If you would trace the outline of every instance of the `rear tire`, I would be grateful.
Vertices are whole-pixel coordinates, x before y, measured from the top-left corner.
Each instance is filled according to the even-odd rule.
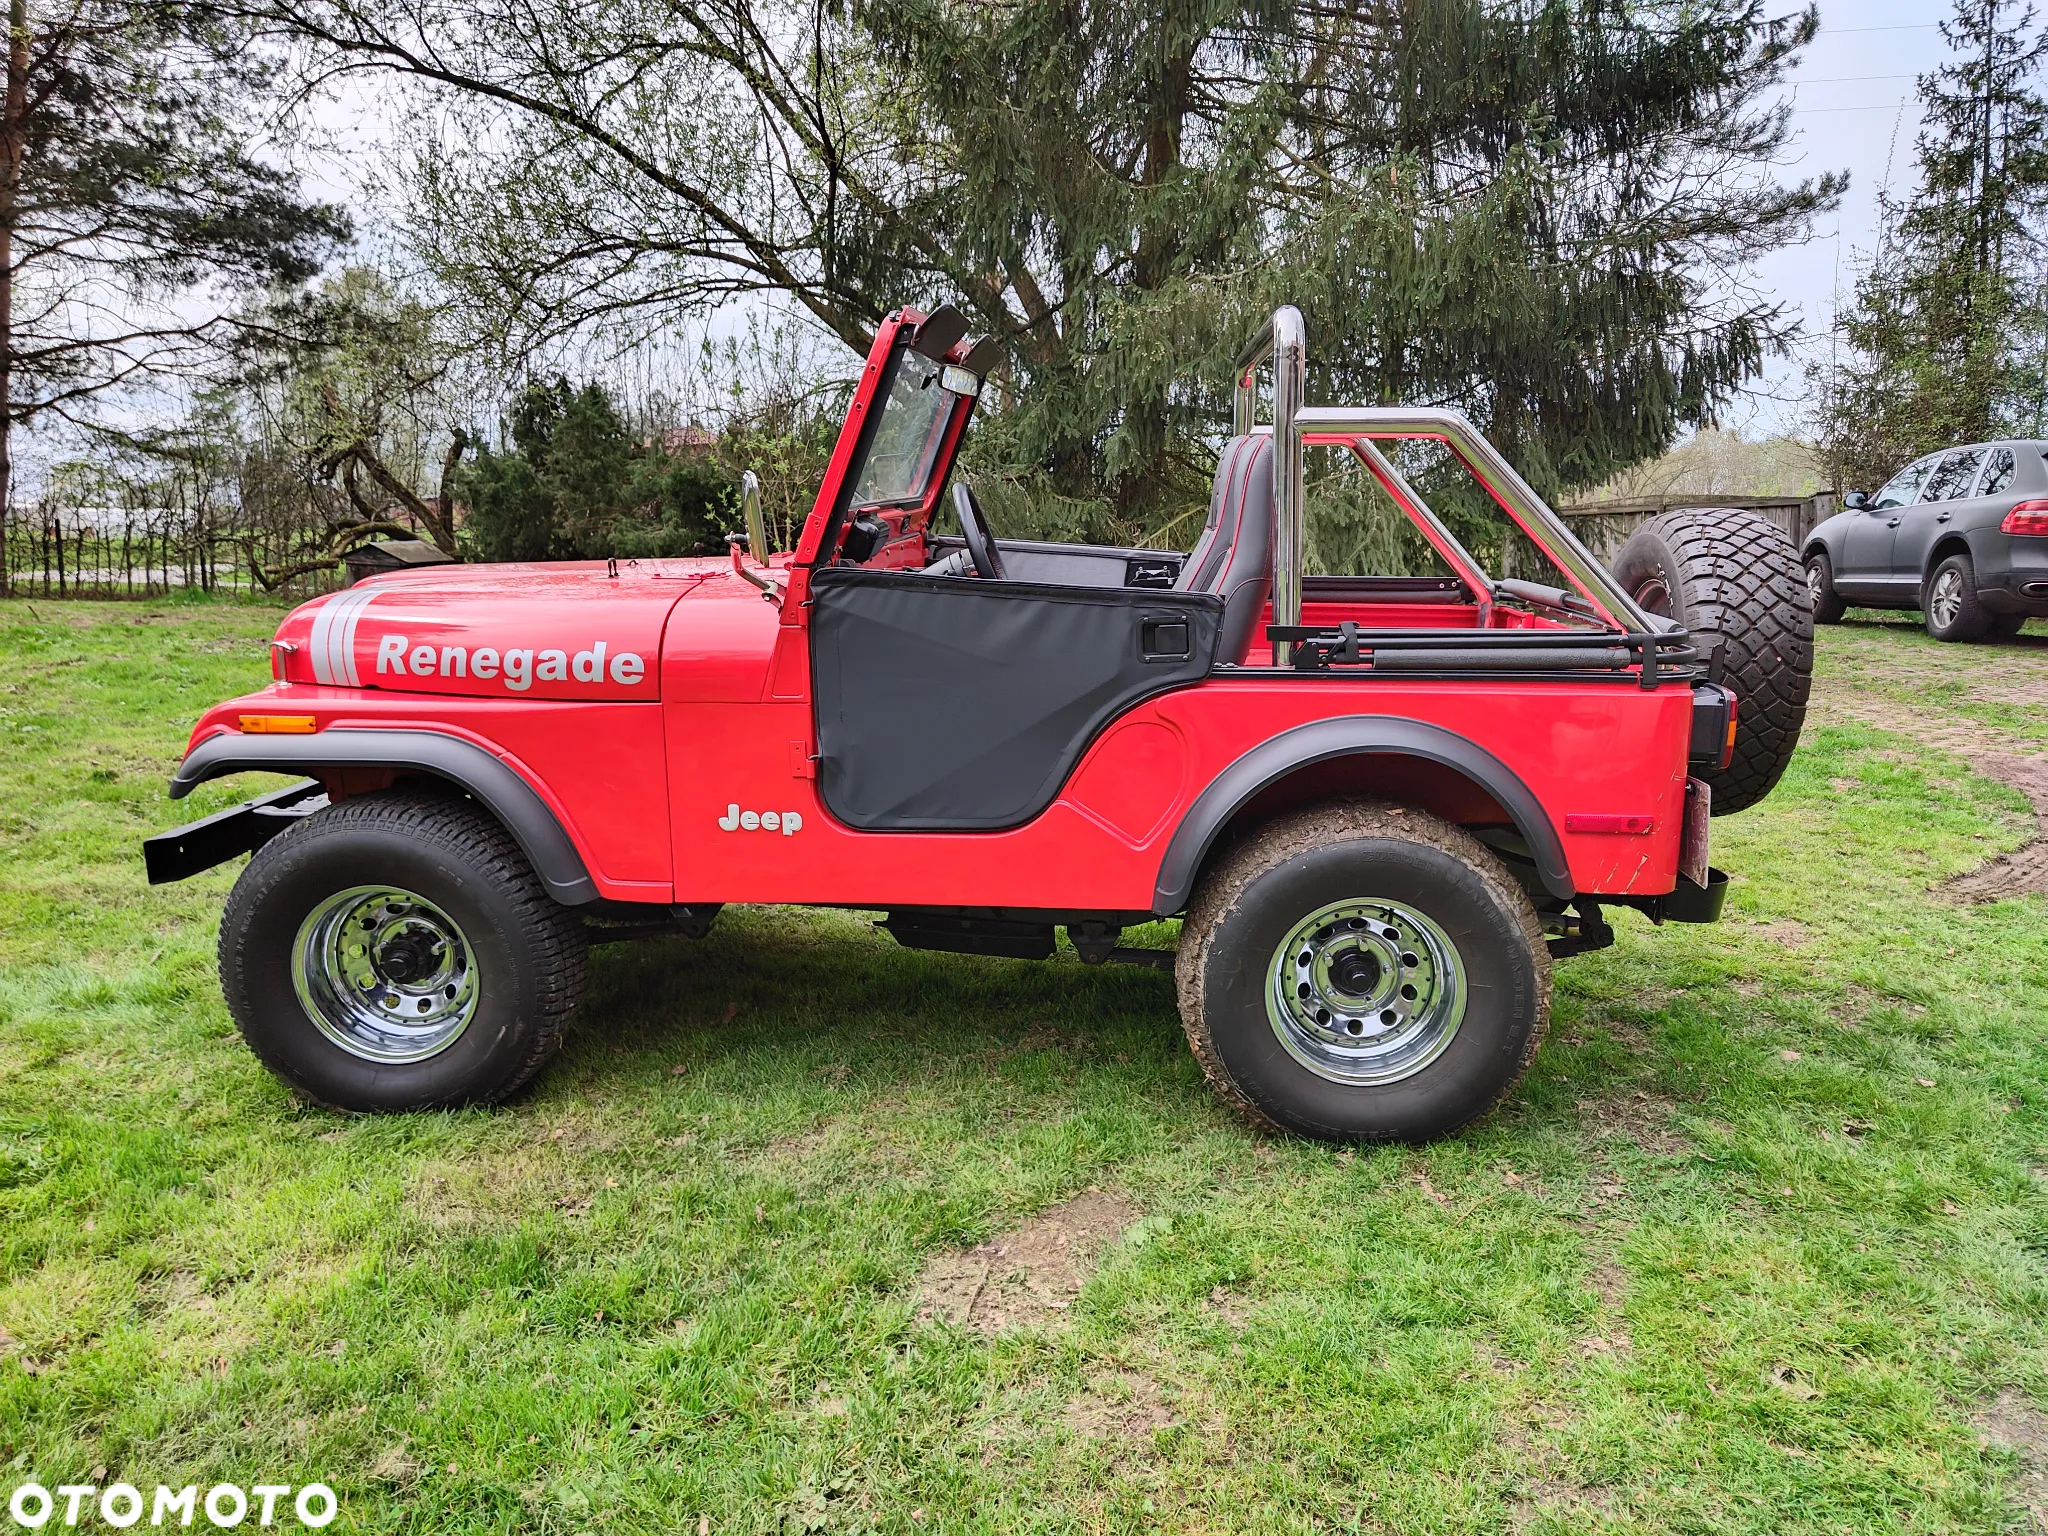
[[[1967,553],[1955,553],[1940,561],[1926,578],[1922,595],[1922,610],[1927,633],[1937,640],[1945,642],[1968,642],[1985,638],[1993,629],[1993,617],[1977,599],[1973,563]]]
[[[1616,579],[1648,611],[1669,617],[1687,630],[1705,655],[1722,648],[1724,680],[1738,697],[1738,729],[1733,758],[1727,768],[1698,770],[1711,789],[1714,815],[1737,812],[1761,801],[1780,779],[1797,745],[1811,687],[1814,611],[1806,573],[1790,540],[1773,522],[1749,512],[1697,508],[1673,510],[1650,518],[1630,537],[1612,567]]]
[[[1423,1141],[1448,1134],[1485,1113],[1513,1087],[1533,1058],[1548,1024],[1550,956],[1529,896],[1477,839],[1423,811],[1347,801],[1283,817],[1228,854],[1203,879],[1185,923],[1175,971],[1181,1014],[1193,1052],[1219,1094],[1256,1126],[1332,1142]]]
[[[506,829],[473,802],[452,794],[398,790],[350,798],[308,817],[258,849],[236,884],[224,911],[219,943],[220,976],[229,1010],[251,1050],[297,1094],[328,1107],[350,1111],[391,1111],[500,1100],[527,1084],[558,1047],[585,980],[586,940],[577,918],[548,895]]]
[[[1837,624],[1846,612],[1847,604],[1833,587],[1831,561],[1825,550],[1817,549],[1806,558],[1804,567],[1815,624]]]

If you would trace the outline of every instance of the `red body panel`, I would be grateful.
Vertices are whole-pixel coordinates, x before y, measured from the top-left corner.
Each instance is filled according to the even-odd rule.
[[[424,694],[423,679],[372,675],[361,690],[288,683],[218,706],[198,724],[194,744],[251,712],[311,713],[320,729],[375,726],[442,730],[486,746],[517,769],[559,815],[604,896],[619,900],[951,905],[1133,910],[1148,908],[1167,845],[1194,800],[1235,759],[1285,729],[1337,715],[1386,715],[1425,721],[1458,733],[1508,764],[1536,796],[1559,831],[1575,887],[1596,894],[1662,894],[1675,885],[1692,694],[1682,683],[1647,691],[1613,681],[1448,682],[1354,676],[1222,676],[1139,705],[1092,743],[1053,805],[1024,827],[999,833],[857,832],[834,821],[817,796],[805,628],[779,624],[777,612],[719,562],[698,561],[666,574],[627,572],[598,589],[622,610],[621,624],[593,617],[581,629],[636,639],[659,592],[667,620],[659,657],[660,704]],[[481,590],[433,633],[498,639],[536,629],[524,602]],[[1470,822],[1507,820],[1482,794],[1450,784],[1447,770],[1429,770],[1432,781],[1405,788]],[[433,594],[394,594],[390,613],[419,632],[454,599],[438,585]],[[1385,761],[1356,758],[1342,788],[1389,793]],[[365,619],[355,640],[359,665],[385,633]],[[776,831],[736,824],[745,813],[775,813]],[[575,623],[587,599],[548,599],[546,614],[567,606]],[[285,621],[285,636],[304,632],[311,604]]]
[[[678,596],[705,578],[715,561],[646,561],[612,575],[600,564],[482,566],[371,581],[308,603],[290,614],[278,632],[282,679],[298,683],[514,700],[564,699],[653,701],[658,695],[657,661],[666,615]]]
[[[661,711],[655,704],[474,700],[281,683],[210,709],[196,725],[189,746],[235,727],[242,713],[284,713],[313,715],[318,731],[334,728],[432,730],[470,741],[505,761],[540,794],[577,847],[601,894],[613,900],[671,901],[669,820],[664,781]]]
[[[859,832],[836,822],[821,803],[815,770],[806,585],[844,531],[834,518],[898,330],[923,318],[908,311],[883,323],[797,551],[775,559],[787,594],[779,609],[723,559],[445,568],[387,576],[303,605],[281,624],[274,686],[209,710],[191,740],[238,729],[242,713],[312,715],[317,732],[350,727],[444,731],[485,747],[521,774],[560,820],[603,896],[614,900],[994,907],[1130,912],[1151,908],[1164,855],[1191,805],[1235,760],[1283,731],[1336,716],[1398,716],[1448,729],[1501,760],[1537,798],[1557,832],[1578,892],[1654,896],[1675,888],[1683,815],[1693,692],[1682,679],[1645,691],[1631,674],[1576,680],[1449,681],[1356,671],[1312,675],[1272,669],[1261,625],[1240,661],[1257,664],[1140,703],[1100,732],[1049,807],[1023,827],[1001,832]],[[1503,808],[1461,774],[1419,759],[1349,757],[1316,766],[1308,793],[1372,793],[1429,807],[1468,825],[1508,824]],[[1409,629],[1543,626],[1529,615],[1455,604],[1309,602],[1304,622]],[[939,472],[919,505],[886,508],[878,566],[923,559],[924,531],[946,477]],[[970,413],[961,405],[946,432],[949,459]],[[348,793],[352,780],[335,774],[329,793]]]
[[[1284,729],[1339,714],[1382,714],[1428,721],[1463,735],[1513,767],[1557,824],[1576,887],[1585,892],[1661,894],[1675,885],[1691,698],[1681,685],[1648,692],[1609,684],[1217,679],[1142,704],[1119,719],[1093,744],[1050,809],[1020,829],[998,833],[860,832],[832,820],[791,746],[812,739],[808,699],[768,699],[748,706],[688,702],[679,668],[665,676],[677,900],[1138,910],[1149,908],[1166,847],[1193,800],[1235,759]],[[1649,835],[1574,834],[1562,831],[1567,812],[1616,808],[1654,819]],[[803,823],[796,834],[719,827],[734,805],[743,811],[799,812]],[[1356,759],[1360,789],[1371,788],[1369,762]],[[1642,772],[1646,761],[1671,765],[1655,780]]]

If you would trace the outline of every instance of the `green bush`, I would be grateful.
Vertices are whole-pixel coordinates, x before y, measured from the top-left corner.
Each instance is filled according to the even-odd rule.
[[[487,561],[629,558],[715,553],[738,520],[737,483],[709,457],[675,452],[629,427],[602,386],[593,383],[577,388],[560,377],[528,386],[515,404],[509,424],[509,450],[481,449],[463,478],[462,498],[470,509],[464,532],[476,556]]]

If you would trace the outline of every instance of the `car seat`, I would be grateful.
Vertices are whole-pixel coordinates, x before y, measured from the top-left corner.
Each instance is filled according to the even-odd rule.
[[[1212,593],[1225,599],[1225,611],[1217,654],[1220,661],[1234,663],[1243,660],[1270,595],[1274,516],[1272,493],[1272,441],[1269,434],[1248,434],[1231,438],[1220,456],[1207,522],[1176,583],[1177,591]]]

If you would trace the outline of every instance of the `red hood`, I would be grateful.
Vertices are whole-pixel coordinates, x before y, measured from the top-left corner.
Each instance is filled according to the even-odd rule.
[[[662,632],[676,600],[718,575],[726,563],[713,558],[620,563],[511,564],[434,568],[379,577],[304,604],[286,618],[277,631],[282,680],[296,683],[494,698],[649,700],[658,698]]]

